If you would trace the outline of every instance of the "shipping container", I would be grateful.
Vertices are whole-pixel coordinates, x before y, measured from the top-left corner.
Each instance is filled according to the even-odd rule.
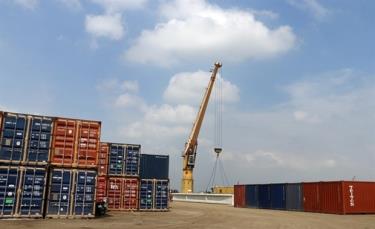
[[[47,170],[46,168],[26,167],[21,167],[22,175],[20,180],[19,197],[18,211],[17,215],[21,217],[36,218],[42,218],[44,213],[44,207],[46,192],[46,188]]]
[[[107,177],[105,176],[98,176],[97,182],[96,197],[96,202],[98,203],[102,203],[106,201],[107,199]]]
[[[100,149],[98,159],[98,174],[101,175],[107,175],[108,173],[108,161],[109,151],[109,147],[108,143],[100,143]]]
[[[304,203],[305,211],[325,213],[342,214],[375,213],[375,182],[344,181],[335,181],[331,182],[303,183]]]
[[[169,156],[167,155],[157,155],[145,154],[141,154],[140,163],[140,178],[143,179],[169,179]]]
[[[215,186],[211,188],[213,194],[234,194],[234,186]]]
[[[146,210],[152,210],[154,206],[153,207],[154,201],[154,181],[150,179],[142,179],[140,183],[140,203],[139,207],[141,211]]]
[[[4,112],[0,111],[0,129],[1,130],[2,130],[3,117],[3,113]],[[1,136],[2,135],[0,130],[0,133],[0,138]]]
[[[107,190],[108,196],[108,210],[138,210],[138,196],[139,184],[138,179],[134,178],[111,177],[108,177],[108,186]]]
[[[161,210],[168,210],[169,208],[169,180],[155,180],[155,198],[154,209]]]
[[[57,118],[54,123],[51,161],[53,165],[66,167],[89,168],[97,168],[98,160],[100,137],[101,122],[69,119],[61,118]]]
[[[1,139],[0,152],[0,162],[11,163],[15,163],[19,164],[23,158],[23,154],[25,146],[25,138],[27,130],[28,121],[26,115],[20,114],[4,113],[2,129],[0,134]]]
[[[303,211],[303,187],[301,183],[288,183],[290,184],[286,184],[286,210],[301,211]]]
[[[95,197],[96,175],[96,171],[61,168],[53,168],[50,175],[49,190],[47,210],[46,217],[56,218],[85,217],[95,217]]]
[[[49,158],[51,145],[52,132],[53,124],[53,119],[49,117],[37,116],[29,116],[29,121],[30,125],[28,129],[28,140],[25,159],[24,160],[26,164],[34,165],[41,164],[46,164],[49,162]]]
[[[18,198],[17,197],[17,192],[19,184],[20,176],[20,169],[16,167],[5,166],[1,166],[0,169],[0,218],[11,217],[13,217],[16,213],[17,206],[16,206]]]
[[[108,174],[111,176],[118,176],[135,177],[139,177],[140,149],[140,145],[119,144],[113,143],[109,143],[109,160],[108,158],[109,163]]]
[[[268,184],[260,184],[262,185],[258,185],[258,198],[259,208],[267,209],[271,208],[270,193],[270,185]]]
[[[270,190],[270,208],[272,209],[281,210],[285,210],[286,206],[286,189],[285,184],[270,184],[269,188]]]
[[[256,185],[246,185],[245,189],[245,193],[246,207],[251,208],[257,208],[259,207],[258,192],[258,186]]]
[[[245,197],[246,193],[245,192],[246,189],[245,185],[234,185],[234,207],[237,207],[242,208],[246,207],[246,201]]]

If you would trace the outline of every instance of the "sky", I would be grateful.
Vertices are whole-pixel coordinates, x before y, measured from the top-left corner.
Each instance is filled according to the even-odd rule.
[[[170,169],[171,187],[179,189],[182,166],[181,154],[190,131],[215,61],[221,61],[223,65],[219,76],[222,83],[223,101],[223,151],[221,159],[230,184],[247,183],[291,182],[330,180],[375,180],[375,27],[375,2],[367,0],[231,0],[0,0],[0,110],[102,121],[102,140],[109,142],[142,144],[142,153],[170,155]],[[205,190],[215,162],[214,103],[213,98],[209,106],[198,142],[198,154],[194,174],[196,191]]]

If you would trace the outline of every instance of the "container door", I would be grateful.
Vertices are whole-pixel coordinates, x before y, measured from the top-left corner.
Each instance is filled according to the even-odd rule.
[[[140,150],[139,146],[129,146],[126,148],[125,165],[125,175],[130,176],[139,176],[139,166],[140,154]]]
[[[110,209],[117,210],[122,208],[121,199],[122,201],[122,196],[123,190],[122,192],[123,184],[123,178],[109,178],[108,187],[108,208]]]
[[[27,150],[26,161],[29,162],[42,162],[47,163],[49,160],[49,156],[50,144],[52,132],[52,119],[48,118],[40,117],[31,117],[31,125],[29,131],[29,141]]]
[[[68,216],[70,213],[71,198],[72,180],[72,170],[56,169],[52,170],[50,188],[49,200],[48,206],[48,210],[47,215],[52,215]]]
[[[304,211],[309,212],[319,212],[321,211],[319,195],[319,183],[303,183],[303,205]]]
[[[140,193],[140,209],[143,210],[149,210],[153,209],[154,195],[154,182],[151,180],[141,180]]]
[[[93,216],[94,214],[94,204],[95,206],[94,200],[95,194],[96,176],[96,172],[92,171],[77,171],[75,174],[75,191],[73,195],[74,199],[74,210],[73,215],[80,216]]]
[[[138,209],[138,185],[139,187],[138,180],[136,179],[124,179],[123,198],[123,208],[125,209],[134,210]]]
[[[320,208],[321,212],[326,213],[343,214],[343,210],[342,191],[342,187],[341,182],[321,182],[319,185],[319,190]]]
[[[234,188],[234,207],[240,207],[242,208],[246,206],[245,191],[245,185],[235,185]]]
[[[34,217],[43,217],[43,209],[45,197],[46,179],[47,174],[46,169],[27,168],[22,176],[21,190],[20,197],[19,215],[23,216]]]
[[[260,185],[258,186],[259,192],[259,208],[268,209],[271,207],[270,192],[270,185]]]
[[[18,187],[20,174],[19,173],[19,169],[15,168],[5,167],[0,167],[0,218],[9,216],[10,217],[14,215],[16,210],[17,198],[17,189]]]
[[[155,209],[163,210],[167,210],[168,209],[169,193],[169,183],[168,181],[156,180],[155,185]]]
[[[103,203],[104,201],[107,197],[107,178],[104,176],[99,176],[97,180],[96,198],[96,202],[99,203]]]
[[[97,166],[97,161],[99,150],[100,125],[100,123],[96,122],[81,122],[80,124],[79,122],[78,151],[78,162],[77,160],[78,165],[89,167],[93,167]]]
[[[258,186],[256,185],[246,185],[245,190],[246,194],[245,195],[246,203],[246,207],[254,208],[258,208],[259,207],[258,198]]]
[[[285,209],[285,185],[283,184],[271,184],[270,187],[270,208],[272,209],[276,209],[281,210]]]
[[[121,145],[111,144],[110,146],[109,165],[109,175],[123,175],[124,173],[124,169],[125,151],[125,147]]]
[[[12,161],[16,162],[20,162],[23,158],[24,142],[27,125],[27,121],[26,116],[21,115],[5,114],[1,137],[0,154],[0,161],[12,162]]]
[[[302,184],[287,184],[286,187],[286,208],[287,210],[302,211],[303,209],[303,199]]]
[[[58,165],[66,165],[71,166],[74,161],[75,142],[76,130],[76,121],[72,120],[62,119],[56,119],[54,126],[54,134],[52,152],[52,156],[51,160],[53,164]]]

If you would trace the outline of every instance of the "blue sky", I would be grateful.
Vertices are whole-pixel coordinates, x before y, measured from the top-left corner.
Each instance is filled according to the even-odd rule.
[[[171,185],[179,188],[181,164],[180,154],[188,135],[213,63],[217,60],[223,61],[222,75],[224,95],[224,146],[223,161],[232,182],[278,182],[310,180],[349,179],[355,176],[359,179],[375,179],[374,163],[375,159],[375,30],[373,25],[375,5],[372,1],[270,0],[233,1],[183,0],[50,0],[0,0],[0,109],[13,111],[99,120],[103,121],[102,139],[106,141],[143,144],[143,153],[171,154]],[[197,190],[205,188],[213,165],[213,107],[211,103],[201,134],[196,170]]]

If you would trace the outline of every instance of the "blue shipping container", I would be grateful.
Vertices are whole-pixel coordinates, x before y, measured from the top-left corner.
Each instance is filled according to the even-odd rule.
[[[246,185],[245,188],[245,197],[246,207],[253,208],[258,208],[259,206],[258,188],[258,185]]]
[[[169,181],[167,180],[155,180],[155,203],[154,208],[158,210],[168,210],[169,196]]]
[[[80,170],[75,173],[75,190],[73,194],[74,198],[74,210],[73,214],[76,216],[94,216],[95,202],[94,203],[95,198],[96,176],[97,175],[95,171],[88,171]]]
[[[50,177],[49,191],[48,200],[48,205],[46,215],[49,216],[62,216],[62,217],[70,215],[71,197],[71,192],[73,184],[73,170],[65,169],[52,169]]]
[[[29,132],[28,145],[26,153],[26,162],[43,162],[47,163],[49,160],[49,156],[51,140],[52,132],[52,122],[53,124],[52,118],[44,117],[32,116],[31,118]]]
[[[12,217],[16,214],[17,192],[18,186],[19,184],[20,172],[19,168],[3,166],[1,166],[0,169],[0,218],[5,217]]]
[[[139,171],[140,153],[140,146],[138,145],[128,145],[126,149],[125,162],[125,175],[130,176],[139,176]]]
[[[151,210],[153,209],[154,195],[154,181],[152,180],[141,180],[140,185],[140,194],[139,192],[140,198],[140,202],[139,206],[140,210]]]
[[[19,198],[20,202],[19,205],[19,210],[18,214],[22,217],[43,217],[46,185],[46,179],[47,173],[46,168],[37,168],[25,167],[22,176],[20,188],[21,192]]]
[[[109,163],[108,174],[111,175],[120,175],[124,174],[124,167],[125,153],[126,145],[116,144],[111,143],[110,145],[109,143]]]
[[[157,155],[141,154],[140,165],[140,178],[143,179],[153,179],[168,180],[169,178],[169,156],[167,155]]]
[[[20,162],[23,158],[23,154],[25,142],[24,141],[28,122],[26,116],[18,114],[4,113],[3,124],[0,135],[1,135],[0,156],[0,161],[11,162],[9,163],[16,162]]]
[[[263,185],[258,185],[258,189],[259,193],[258,192],[259,202],[259,208],[269,209],[271,207],[270,202],[270,188],[268,184],[261,184]]]
[[[269,185],[270,195],[270,208],[272,209],[285,210],[286,206],[286,191],[285,184],[271,184]]]

